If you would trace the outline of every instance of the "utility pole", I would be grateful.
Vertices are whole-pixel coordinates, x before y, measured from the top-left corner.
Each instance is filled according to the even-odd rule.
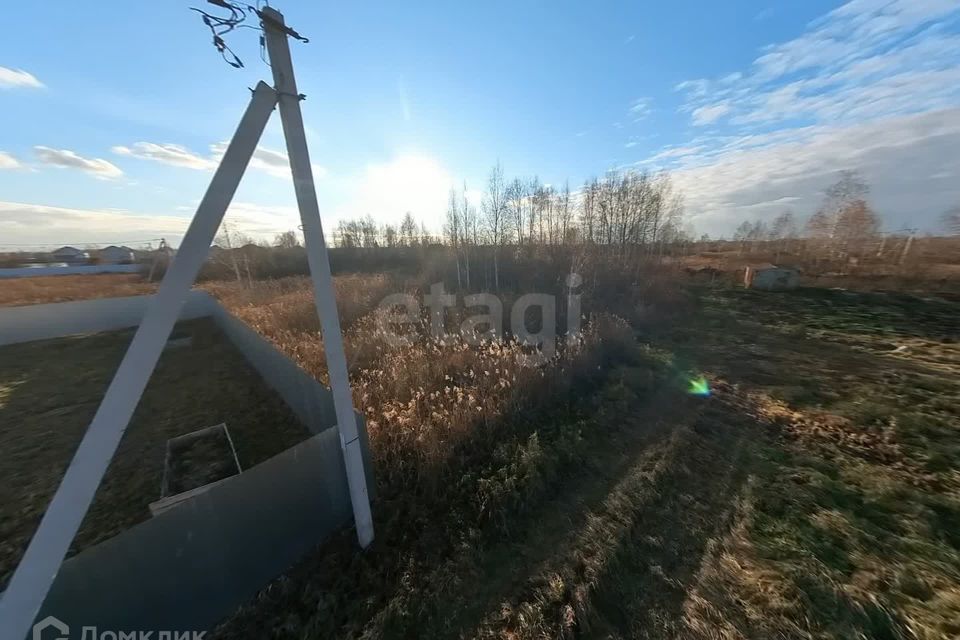
[[[373,540],[373,524],[359,437],[349,381],[347,364],[337,310],[327,247],[325,243],[300,106],[301,97],[297,89],[288,42],[288,32],[282,14],[268,6],[261,13],[280,114],[303,230],[304,239],[315,297],[315,302],[321,325],[326,359],[358,538],[360,546],[366,548]]]
[[[45,599],[145,389],[181,311],[185,299],[208,253],[212,242],[275,107],[279,105],[321,325],[339,433],[358,539],[363,548],[373,541],[373,525],[359,438],[326,244],[324,239],[299,102],[303,98],[296,89],[287,36],[297,34],[285,26],[282,14],[268,7],[259,12],[263,25],[275,83],[274,88],[261,81],[252,92],[251,100],[218,166],[181,243],[176,259],[171,262],[74,456],[37,529],[0,600],[0,640],[19,640],[26,637]]]

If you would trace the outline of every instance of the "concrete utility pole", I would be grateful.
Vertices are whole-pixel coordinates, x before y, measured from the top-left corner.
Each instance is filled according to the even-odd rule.
[[[259,83],[184,237],[175,260],[170,263],[154,299],[150,303],[130,345],[39,526],[0,601],[0,640],[21,640],[26,637],[86,513],[179,316],[184,301],[206,257],[213,240],[275,106],[279,106],[319,314],[344,461],[359,543],[364,548],[372,542],[374,534],[365,473],[326,245],[324,239],[299,102],[288,43],[289,32],[280,13],[267,6],[261,13],[275,86]]]
[[[260,82],[185,235],[178,255],[169,268],[106,392],[103,399],[0,602],[0,640],[19,640],[26,637],[87,511],[176,322],[185,299],[207,254],[214,236],[238,186],[276,102],[276,95],[272,87]]]
[[[348,375],[348,370],[339,322],[327,248],[325,243],[300,106],[300,98],[295,80],[283,15],[267,6],[262,12],[267,48],[278,98],[279,108],[303,229],[304,240],[314,289],[316,307],[320,319],[329,376],[359,543],[364,548],[373,541],[373,524],[359,438]]]

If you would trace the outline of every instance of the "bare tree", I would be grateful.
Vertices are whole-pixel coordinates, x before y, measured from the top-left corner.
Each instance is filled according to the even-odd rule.
[[[560,229],[560,235],[559,239],[560,243],[565,244],[569,243],[571,239],[569,235],[572,231],[572,224],[573,208],[571,204],[571,195],[569,186],[569,182],[565,182],[564,187],[558,198],[558,214]]]
[[[543,186],[540,182],[538,177],[534,176],[530,181],[528,188],[528,196],[530,199],[529,215],[527,220],[528,230],[527,236],[530,242],[542,244],[542,233],[538,238],[537,231],[538,228],[542,229],[542,214],[544,207],[545,192]]]
[[[787,210],[776,217],[771,224],[770,232],[771,234],[771,239],[778,240],[788,239],[794,237],[797,232],[795,216],[792,211]]]
[[[463,248],[465,285],[468,290],[470,289],[471,273],[470,257],[471,251],[471,246],[476,246],[478,242],[478,228],[476,210],[470,203],[467,194],[467,186],[464,181],[461,194],[461,205],[459,209],[461,218],[461,245]]]
[[[530,199],[527,183],[517,178],[512,181],[507,189],[506,198],[512,225],[515,232],[518,246],[523,244],[527,212],[530,205]]]
[[[808,230],[812,236],[826,240],[832,255],[837,251],[847,254],[866,239],[876,235],[879,230],[879,219],[868,204],[869,186],[856,171],[842,171],[837,181],[825,190],[823,203],[808,223]]]
[[[235,230],[231,224],[225,219],[222,223],[220,231],[214,239],[214,243],[221,251],[211,252],[211,260],[229,267],[233,270],[237,281],[242,283],[242,277],[237,254],[237,249],[253,242],[248,236]]]
[[[391,248],[399,246],[399,238],[397,228],[389,224],[385,224],[383,230],[384,240],[386,246]]]
[[[482,204],[484,226],[492,246],[494,281],[495,290],[499,290],[499,263],[498,259],[499,247],[504,243],[508,225],[506,188],[504,182],[502,167],[499,162],[492,168],[488,181],[487,189]]]
[[[400,230],[401,242],[406,246],[414,246],[417,241],[417,225],[411,213],[408,210],[405,214],[400,226]]]
[[[289,249],[296,248],[301,246],[297,233],[290,229],[289,231],[283,232],[276,235],[274,241],[274,247]]]
[[[878,217],[865,200],[859,199],[850,202],[839,211],[835,226],[834,236],[846,245],[872,237],[878,233],[880,226]]]
[[[584,184],[581,194],[580,205],[580,224],[583,240],[592,244],[595,240],[594,232],[596,220],[596,212],[597,196],[599,189],[598,181],[594,178]]]
[[[808,220],[806,224],[806,231],[808,236],[819,239],[828,239],[832,236],[834,224],[833,221],[825,211],[821,209],[815,212]]]
[[[792,211],[786,210],[776,217],[771,224],[770,233],[771,240],[775,241],[775,262],[779,262],[781,255],[787,248],[788,244],[797,234],[797,227],[795,218]]]
[[[449,195],[449,199],[444,230],[449,243],[453,250],[456,265],[457,283],[458,290],[462,288],[462,281],[460,251],[460,241],[462,233],[462,223],[457,194],[455,189],[451,189]]]

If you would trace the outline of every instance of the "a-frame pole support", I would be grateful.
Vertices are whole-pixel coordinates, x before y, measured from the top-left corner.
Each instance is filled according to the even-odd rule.
[[[347,365],[339,322],[327,248],[325,243],[300,106],[283,15],[267,6],[261,12],[269,58],[273,76],[301,220],[318,315],[321,325],[327,365],[359,544],[365,548],[373,541],[373,524],[359,437],[349,381]]]
[[[277,94],[268,84],[260,82],[254,91],[249,105],[219,165],[157,293],[150,302],[140,325],[105,395],[0,602],[0,640],[20,640],[26,637],[89,507],[177,320],[184,302],[209,251],[210,246],[276,104]]]

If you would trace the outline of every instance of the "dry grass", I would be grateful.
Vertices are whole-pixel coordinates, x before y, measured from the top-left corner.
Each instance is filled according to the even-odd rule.
[[[472,346],[455,333],[447,340],[430,339],[427,317],[409,328],[418,338],[406,346],[390,346],[373,308],[392,289],[393,281],[382,275],[337,277],[335,281],[356,408],[365,414],[378,470],[385,483],[391,483],[391,474],[414,470],[425,477],[466,438],[509,414],[543,402],[543,396],[558,391],[554,385],[547,391],[536,390],[545,380],[558,385],[557,375],[566,372],[603,339],[630,339],[628,325],[611,317],[589,323],[589,330],[552,360],[539,368],[526,363],[531,350],[507,338]],[[327,373],[324,350],[309,282],[307,278],[288,278],[243,288],[230,285],[206,285],[228,308],[320,380],[326,381]]]
[[[801,279],[806,286],[825,288],[837,287],[866,291],[934,292],[954,296],[960,295],[960,236],[916,238],[905,258],[903,252],[905,237],[891,238],[882,246],[880,237],[867,241],[848,255],[832,250],[821,241],[802,239],[756,242],[739,242],[727,241],[696,243],[671,256],[671,262],[693,270],[714,269],[720,272],[715,277],[709,270],[693,279],[721,284],[739,284],[745,266],[769,263],[776,263],[801,269]],[[884,253],[878,251],[883,246]]]
[[[158,285],[146,282],[137,274],[101,274],[99,275],[71,275],[8,279],[0,280],[0,306],[13,306],[70,301],[99,298],[141,295],[153,293]]]
[[[587,273],[586,313],[613,308],[633,322],[596,313],[581,340],[541,367],[526,366],[521,346],[506,340],[472,346],[459,339],[390,347],[371,312],[382,295],[404,288],[387,275],[336,278],[355,404],[367,416],[377,476],[376,542],[359,554],[350,530],[337,535],[272,584],[215,632],[218,637],[507,638],[937,638],[960,637],[960,500],[958,419],[960,366],[956,303],[940,298],[814,290],[777,294],[707,288],[680,292],[667,269],[643,276],[597,271]],[[230,309],[322,381],[327,372],[308,280],[289,278],[246,286],[218,283],[204,285]],[[704,399],[684,393],[691,371],[709,373],[714,395]],[[559,280],[559,273],[540,273],[542,282]]]

